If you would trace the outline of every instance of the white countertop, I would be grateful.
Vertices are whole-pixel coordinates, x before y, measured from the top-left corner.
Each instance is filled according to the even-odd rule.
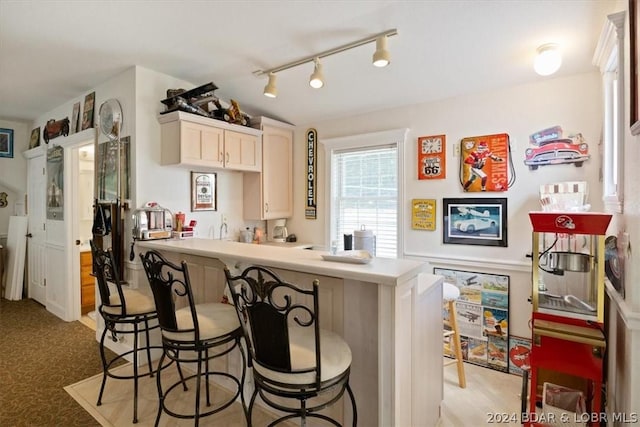
[[[266,241],[259,244],[263,245],[281,247],[285,248],[304,249],[311,249],[314,245],[310,243],[300,242],[282,242]]]
[[[329,252],[322,251],[294,249],[272,245],[254,244],[198,238],[190,238],[179,240],[162,240],[140,241],[136,243],[139,247],[144,248],[169,251],[220,259],[226,264],[231,266],[238,262],[246,264],[252,264],[341,278],[370,282],[393,286],[402,283],[418,274],[427,272],[428,264],[414,260],[381,258],[374,258],[369,264],[354,264],[322,260],[322,255]]]

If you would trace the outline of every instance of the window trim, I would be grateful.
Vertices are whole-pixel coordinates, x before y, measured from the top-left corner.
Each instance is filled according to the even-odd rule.
[[[333,208],[331,203],[332,199],[331,195],[332,191],[331,182],[332,172],[331,168],[334,151],[339,151],[347,149],[352,149],[381,146],[395,143],[397,146],[398,201],[397,212],[398,235],[396,253],[397,258],[401,258],[403,253],[404,243],[403,237],[404,233],[404,212],[405,208],[404,203],[405,186],[404,173],[404,148],[409,128],[401,128],[391,130],[324,139],[318,140],[324,146],[325,154],[325,204],[327,213],[325,216],[325,246],[329,248],[329,242],[331,241],[332,217]]]
[[[598,66],[602,75],[603,91],[603,127],[602,178],[603,198],[605,211],[615,213],[622,213],[624,202],[624,143],[625,129],[624,120],[625,104],[624,31],[626,11],[608,15],[598,42],[592,63]],[[615,106],[613,106],[611,89],[613,72],[617,73],[616,93],[617,97]],[[615,163],[611,157],[614,151],[616,154]],[[608,146],[607,141],[611,141],[613,148]],[[613,129],[613,122],[617,128],[617,133]]]

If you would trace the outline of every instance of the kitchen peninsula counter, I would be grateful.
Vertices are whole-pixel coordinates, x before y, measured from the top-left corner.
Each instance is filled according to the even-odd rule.
[[[358,280],[395,286],[422,272],[426,272],[427,264],[412,260],[381,258],[375,258],[368,264],[355,264],[322,260],[322,255],[329,252],[280,247],[274,245],[252,244],[229,241],[197,238],[188,239],[141,241],[136,245],[155,249],[221,259],[227,266],[231,267],[238,263],[249,265],[256,264],[296,271],[303,271],[316,274]]]
[[[351,383],[358,407],[358,424],[369,426],[434,426],[438,423],[443,392],[442,381],[442,277],[427,273],[429,265],[415,260],[375,258],[368,264],[355,264],[322,260],[322,255],[328,252],[206,239],[192,238],[179,240],[141,241],[137,243],[139,250],[155,249],[163,253],[174,262],[187,261],[195,293],[207,294],[206,300],[217,300],[224,290],[223,266],[238,271],[250,265],[261,265],[271,268],[285,280],[308,287],[315,278],[319,279],[321,326],[341,334],[350,345],[352,353]],[[338,406],[336,415],[340,420],[343,414],[347,423],[352,419],[349,405],[342,407]]]

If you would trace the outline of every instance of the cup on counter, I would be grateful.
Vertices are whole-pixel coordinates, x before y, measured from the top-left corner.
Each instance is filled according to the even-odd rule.
[[[344,234],[344,250],[352,250],[353,248],[353,235],[351,234]]]
[[[338,248],[339,243],[338,240],[332,240],[331,243],[330,250],[330,254],[332,255],[336,255]]]

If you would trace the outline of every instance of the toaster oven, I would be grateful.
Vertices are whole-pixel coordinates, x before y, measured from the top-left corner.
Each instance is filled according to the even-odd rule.
[[[143,240],[166,239],[172,236],[173,225],[172,213],[167,209],[163,208],[158,205],[154,205],[134,210],[132,217],[133,223],[132,230],[133,238],[137,240]]]

